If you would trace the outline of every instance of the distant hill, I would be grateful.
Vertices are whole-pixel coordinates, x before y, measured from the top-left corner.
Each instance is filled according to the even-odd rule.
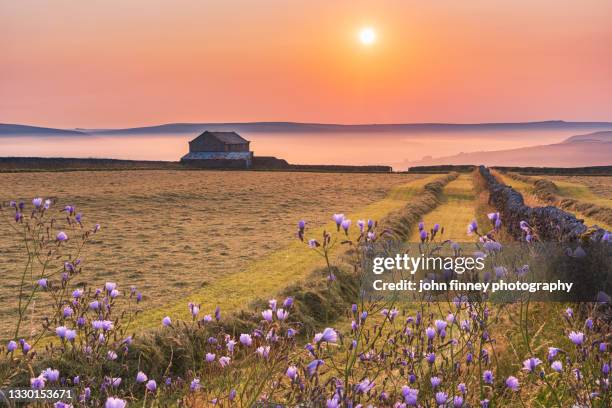
[[[603,131],[601,132],[597,132],[581,135],[572,136],[565,141],[565,143],[569,143],[585,141],[593,141],[612,142],[612,131]]]
[[[425,158],[419,161],[404,161],[401,166],[461,165],[466,164],[482,164],[488,166],[547,167],[571,167],[612,165],[612,132],[596,132],[589,134],[573,136],[561,143],[520,148],[494,151],[485,151],[462,153],[451,156],[435,158]]]
[[[0,123],[0,136],[7,135],[41,136],[83,136],[84,133],[74,130],[67,130],[51,128],[24,125],[12,124],[4,124]]]
[[[227,130],[256,133],[352,133],[397,132],[451,132],[498,131],[502,130],[525,131],[540,130],[544,131],[567,130],[585,131],[604,130],[612,130],[612,122],[583,122],[544,121],[540,122],[508,123],[478,123],[470,124],[436,123],[375,124],[359,124],[355,125],[285,122],[211,123],[174,123],[151,126],[117,129],[85,129],[65,130],[13,124],[0,124],[0,136],[17,135],[49,136],[56,135],[139,135],[164,134],[178,135],[183,134],[196,134],[206,130],[220,131]]]

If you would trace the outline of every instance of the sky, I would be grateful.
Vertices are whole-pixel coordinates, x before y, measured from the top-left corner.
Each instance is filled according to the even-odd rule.
[[[605,0],[570,1],[410,1],[305,1],[197,0],[63,1],[0,0],[0,122],[69,128],[125,127],[174,122],[286,121],[347,123],[450,122],[463,123],[550,120],[612,121],[612,2]],[[376,33],[376,41],[368,46],[359,41],[359,31],[368,26]]]

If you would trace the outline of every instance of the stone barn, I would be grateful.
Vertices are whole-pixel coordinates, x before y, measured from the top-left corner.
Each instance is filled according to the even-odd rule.
[[[182,163],[199,167],[214,168],[250,168],[253,161],[253,153],[249,149],[250,142],[234,132],[227,132],[205,131],[197,137],[189,142],[189,153],[181,158]]]

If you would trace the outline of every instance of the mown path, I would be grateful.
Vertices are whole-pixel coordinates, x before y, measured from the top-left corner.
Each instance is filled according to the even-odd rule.
[[[226,276],[216,279],[214,283],[190,293],[170,304],[153,305],[141,314],[133,324],[139,329],[158,327],[163,316],[170,316],[174,318],[189,319],[187,302],[201,304],[202,313],[212,313],[218,305],[225,315],[245,309],[254,299],[272,297],[289,285],[305,278],[315,269],[324,265],[323,259],[303,243],[297,240],[279,243],[279,249],[271,254],[255,262],[243,271],[230,271]],[[353,221],[352,233],[357,230],[356,223],[358,219],[381,219],[389,213],[406,205],[407,201],[422,189],[424,185],[436,179],[440,175],[432,175],[397,187],[391,190],[386,198],[366,206],[346,216]],[[306,239],[315,238],[320,240],[324,229],[331,231],[336,229],[335,224],[331,222],[324,227],[306,231]]]
[[[444,229],[443,239],[449,239],[458,241],[467,240],[466,231],[468,223],[477,217],[476,210],[476,197],[473,184],[473,179],[471,174],[461,174],[457,179],[446,185],[443,191],[442,204],[424,216],[425,227],[428,231],[436,222]],[[415,227],[409,240],[409,242],[419,242],[419,231]]]

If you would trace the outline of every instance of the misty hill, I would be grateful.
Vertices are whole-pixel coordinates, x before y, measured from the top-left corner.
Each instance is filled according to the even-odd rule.
[[[593,141],[612,142],[612,131],[603,131],[601,132],[597,132],[581,135],[572,136],[565,141],[565,143],[568,143],[584,141]]]
[[[401,166],[434,165],[448,164],[452,165],[469,164],[482,164],[488,166],[549,167],[570,167],[593,166],[603,166],[612,164],[612,132],[596,132],[591,134],[572,136],[561,143],[503,150],[462,153],[451,156],[436,158],[427,158],[414,162],[405,161]]]
[[[163,134],[177,135],[184,134],[197,134],[205,130],[220,131],[230,131],[258,133],[357,133],[396,132],[453,132],[498,131],[502,130],[515,131],[540,131],[571,130],[581,131],[612,130],[612,122],[585,122],[541,121],[543,122],[458,124],[450,123],[416,123],[394,124],[360,124],[354,125],[286,122],[210,123],[175,123],[141,127],[118,129],[85,129],[65,130],[13,124],[0,124],[0,136],[17,135],[49,136],[58,135],[140,135]]]
[[[4,124],[0,123],[0,136],[6,135],[10,135],[14,136],[18,135],[29,136],[83,136],[84,133],[74,130],[68,130],[51,128],[13,124]]]

